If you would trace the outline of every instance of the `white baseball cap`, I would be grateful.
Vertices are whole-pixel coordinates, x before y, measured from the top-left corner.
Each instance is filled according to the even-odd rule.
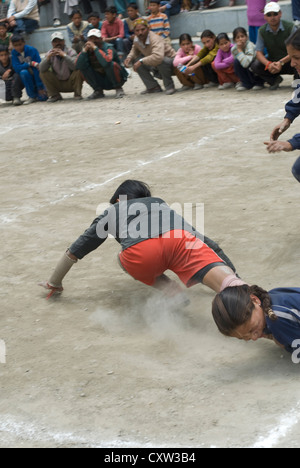
[[[65,40],[64,36],[62,32],[57,31],[55,32],[51,35],[51,42],[55,40],[55,39],[64,40]]]
[[[277,12],[277,13],[281,11],[280,5],[276,2],[270,2],[268,3],[267,3],[264,9],[264,13],[265,15],[272,12]]]
[[[93,36],[99,38],[103,37],[101,35],[101,31],[98,29],[92,29],[88,32],[87,37],[91,37]]]

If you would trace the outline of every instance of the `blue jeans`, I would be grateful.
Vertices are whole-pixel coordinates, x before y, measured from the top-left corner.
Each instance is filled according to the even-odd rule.
[[[114,0],[114,6],[116,7],[118,16],[119,14],[123,14],[121,15],[125,16],[127,9],[127,1],[125,0]]]
[[[294,164],[292,168],[292,172],[294,176],[298,181],[299,183],[300,181],[300,157],[299,157]]]
[[[40,78],[39,72],[40,71],[35,68],[30,68],[34,71],[32,75],[29,70],[23,70],[20,72],[20,76],[23,83],[25,87],[27,93],[30,98],[37,99],[41,101],[43,101],[47,100],[47,97],[39,95],[38,91],[41,90],[45,91],[45,87],[43,83]]]
[[[292,7],[293,19],[296,20],[300,21],[300,0],[292,0]]]
[[[19,33],[17,34],[24,33],[31,34],[33,31],[39,28],[39,24],[38,21],[30,19],[22,18],[24,19],[17,19],[16,21],[17,25],[14,29],[14,32]]]
[[[108,42],[114,46],[119,56],[123,56],[124,54],[124,43],[122,38],[118,38],[116,39]]]
[[[170,16],[179,14],[181,10],[181,5],[179,1],[178,4],[170,8],[165,8],[167,9],[163,12],[168,16],[168,19],[170,19]],[[164,6],[168,4],[168,2],[166,1],[161,1],[160,4],[162,6]]]
[[[260,78],[259,77],[254,75],[249,68],[244,68],[241,64],[238,59],[234,59],[234,67],[235,73],[239,78],[245,88],[250,89],[254,87],[255,86],[264,86],[264,81]]]

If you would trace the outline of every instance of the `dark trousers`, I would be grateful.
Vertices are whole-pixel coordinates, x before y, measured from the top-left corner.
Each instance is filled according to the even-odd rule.
[[[256,74],[259,77],[265,82],[272,86],[274,85],[278,76],[287,74],[288,75],[296,75],[297,73],[295,69],[296,68],[291,67],[290,63],[285,64],[282,68],[281,72],[278,74],[273,74],[268,71],[269,70],[265,70],[265,65],[260,62],[260,61],[256,59],[251,65],[251,69],[255,75]]]
[[[208,82],[219,83],[217,74],[213,69],[211,64],[208,64],[201,67],[206,78]]]
[[[85,79],[90,86],[96,91],[117,89],[122,87],[125,82],[122,76],[121,68],[116,62],[112,62],[105,70],[105,73],[102,74],[95,70],[91,65],[85,68],[80,69]]]
[[[300,181],[300,157],[299,157],[294,164],[292,168],[292,172],[294,176],[298,181],[299,183]]]
[[[264,82],[263,79],[258,76],[254,75],[254,73],[250,70],[249,66],[248,68],[244,68],[241,64],[238,59],[234,59],[234,69],[235,73],[239,78],[245,88],[250,89],[254,87],[255,86],[263,86]]]
[[[81,0],[82,6],[83,4],[84,13],[87,14],[91,13],[93,10],[90,0]],[[107,8],[107,4],[106,0],[98,0],[99,5],[100,7],[101,13],[104,13],[106,8]]]
[[[11,101],[15,98],[21,98],[22,96],[22,90],[24,89],[24,85],[20,77],[17,73],[15,73],[12,78],[6,81],[5,80],[6,92],[6,101]]]

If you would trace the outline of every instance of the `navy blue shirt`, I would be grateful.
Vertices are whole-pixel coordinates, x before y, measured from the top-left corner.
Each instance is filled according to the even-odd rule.
[[[272,320],[268,317],[266,318],[267,326],[263,333],[267,334],[272,334],[275,339],[281,344],[283,345],[288,352],[293,353],[298,346],[293,346],[294,340],[300,339],[300,288],[278,288],[270,291],[269,293],[271,300],[271,305],[272,309],[277,316],[277,320]]]

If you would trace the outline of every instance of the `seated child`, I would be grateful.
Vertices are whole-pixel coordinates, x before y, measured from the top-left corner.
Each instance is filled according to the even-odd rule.
[[[259,77],[255,75],[250,69],[251,65],[256,58],[256,48],[254,44],[248,40],[248,35],[246,30],[241,27],[237,27],[233,32],[233,37],[235,44],[231,50],[231,52],[234,58],[234,67],[235,73],[239,78],[241,84],[237,87],[237,91],[243,91],[251,89],[258,90],[263,89],[264,85],[264,81]]]
[[[124,46],[124,51],[126,55],[127,56],[131,50],[133,43],[133,41],[135,36],[134,31],[134,23],[140,16],[138,8],[138,5],[135,3],[130,3],[127,9],[127,12],[128,16],[124,21],[124,38],[123,42]]]
[[[170,24],[168,16],[160,11],[160,0],[150,0],[149,8],[151,15],[147,19],[149,26],[151,31],[160,36],[165,40],[171,44],[170,33]]]
[[[79,54],[83,49],[85,42],[87,38],[87,34],[90,29],[88,21],[84,21],[80,10],[73,10],[70,16],[72,22],[67,25],[67,30],[70,42],[72,43],[72,48]]]
[[[89,29],[98,29],[101,31],[102,26],[102,22],[101,20],[98,12],[91,12],[88,16],[89,25]]]
[[[187,69],[185,70],[185,74],[188,75],[195,74],[201,83],[204,87],[208,87],[217,86],[218,82],[218,77],[216,73],[212,68],[212,64],[217,54],[219,47],[216,38],[215,34],[210,30],[206,30],[201,34],[201,39],[204,46],[201,50],[187,65]]]
[[[235,75],[233,66],[234,60],[233,55],[232,57],[231,48],[234,47],[226,33],[222,33],[217,36],[217,42],[219,46],[219,49],[215,59],[212,65],[213,68],[217,74],[220,85],[219,85],[218,89],[222,90],[234,87],[235,84],[239,82],[239,78]]]
[[[212,309],[213,317],[220,332],[226,336],[233,337],[247,341],[251,340],[255,341],[261,338],[266,338],[273,339],[275,343],[284,348],[292,354],[295,350],[295,345],[294,341],[300,339],[300,288],[282,288],[274,289],[268,292],[257,286],[242,285],[225,289],[214,298]]]
[[[201,47],[198,45],[194,45],[191,36],[188,34],[182,34],[179,39],[180,48],[177,53],[174,60],[173,64],[175,68],[174,70],[175,74],[183,86],[182,89],[184,90],[193,89],[197,90],[202,88],[201,82],[196,74],[190,75],[186,75],[181,69],[196,55],[201,51]]]
[[[106,20],[104,21],[101,29],[101,33],[104,41],[109,43],[113,45],[117,51],[120,61],[123,62],[124,56],[124,45],[123,41],[124,37],[124,24],[122,20],[117,17],[117,11],[116,7],[108,7],[105,12],[105,16]]]
[[[39,64],[41,60],[38,50],[31,46],[25,44],[24,36],[14,35],[12,38],[13,51],[12,49],[12,65],[15,72],[19,74],[28,94],[29,98],[24,104],[31,104],[38,101],[46,101],[48,98],[45,87],[39,75]]]
[[[4,22],[0,22],[0,45],[7,46],[10,51],[12,48],[11,40],[12,34],[13,33],[8,32],[8,23]]]
[[[13,105],[21,105],[22,103],[20,99],[22,96],[22,90],[24,86],[20,77],[17,73],[14,72],[12,65],[11,60],[7,46],[0,45],[0,77],[5,83],[5,88],[6,94],[5,98],[7,102],[13,102]]]

